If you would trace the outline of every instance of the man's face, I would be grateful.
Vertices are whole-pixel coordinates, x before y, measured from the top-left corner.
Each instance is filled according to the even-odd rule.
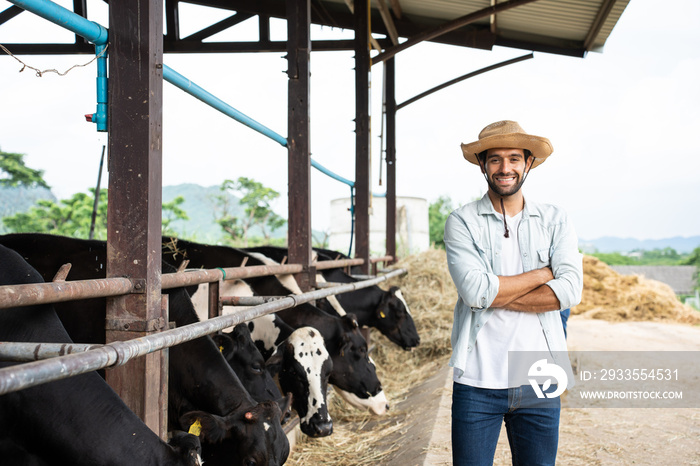
[[[498,148],[494,149],[489,149],[486,156],[485,165],[482,169],[490,182],[488,186],[497,194],[503,196],[509,196],[516,193],[521,187],[524,175],[529,168],[533,159],[529,157],[526,165],[524,152],[522,149],[508,148]]]

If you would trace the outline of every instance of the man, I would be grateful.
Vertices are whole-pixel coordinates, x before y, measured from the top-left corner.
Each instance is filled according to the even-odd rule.
[[[582,256],[578,251],[577,237],[566,214],[555,206],[525,201],[521,188],[530,170],[544,162],[554,152],[549,139],[527,134],[515,121],[500,121],[483,128],[476,142],[461,145],[466,161],[479,165],[488,185],[488,191],[481,200],[470,203],[452,212],[445,225],[445,241],[449,270],[459,295],[454,312],[451,365],[454,369],[452,420],[453,465],[492,465],[501,425],[505,422],[514,465],[554,465],[556,457],[560,406],[559,396],[549,398],[541,392],[547,385],[530,384],[522,376],[518,378],[509,373],[509,355],[528,352],[546,354],[571,374],[560,311],[580,303],[582,288]]]

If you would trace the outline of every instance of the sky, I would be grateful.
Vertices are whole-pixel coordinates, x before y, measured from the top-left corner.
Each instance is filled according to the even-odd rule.
[[[515,120],[529,133],[550,138],[555,153],[531,173],[523,188],[526,199],[557,204],[567,210],[581,239],[590,240],[606,236],[652,239],[700,235],[700,146],[691,138],[700,133],[700,2],[691,0],[631,0],[601,53],[590,52],[584,59],[536,53],[534,58],[458,83],[397,111],[397,194],[434,201],[444,195],[457,207],[482,196],[487,186],[477,167],[463,160],[460,144],[474,141],[483,127],[497,120]],[[108,138],[83,117],[95,111],[95,63],[74,69],[64,76],[46,72],[41,77],[0,51],[0,150],[25,154],[28,167],[44,170],[44,177],[59,200],[95,187],[101,151]],[[163,83],[163,185],[195,183],[205,186],[220,185],[224,180],[247,176],[281,193],[274,209],[287,217],[287,152],[282,146],[210,108],[171,85]],[[282,53],[166,55],[163,62],[245,114],[286,137],[287,120],[287,65]],[[344,178],[355,179],[354,64],[352,52],[313,52],[311,58],[311,155],[315,160]],[[398,104],[443,82],[530,51],[495,47],[492,52],[424,42],[396,56],[396,97]],[[39,41],[72,42],[72,34],[44,20],[25,13],[0,27],[0,44]],[[312,227],[322,231],[330,230],[330,201],[349,196],[351,188],[312,169]],[[386,169],[380,177],[381,137],[382,64],[373,66],[371,80],[372,136],[372,190],[376,193],[386,192]],[[64,70],[90,61],[92,56],[24,56],[16,57],[34,68]],[[183,18],[183,36],[210,24],[216,13],[193,7]],[[254,23],[214,36],[218,40],[246,40],[257,36]],[[91,19],[106,26],[107,8],[103,1],[87,0]],[[352,37],[352,31],[314,27],[311,38]],[[283,21],[272,21],[272,40],[283,40],[287,36]],[[0,0],[0,12],[11,4]]]

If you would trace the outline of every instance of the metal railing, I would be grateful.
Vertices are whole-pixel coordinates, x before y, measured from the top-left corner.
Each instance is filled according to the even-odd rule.
[[[50,357],[64,350],[63,355],[0,369],[0,395],[97,370],[121,365],[132,359],[204,336],[255,318],[329,296],[369,287],[406,273],[406,269],[396,269],[379,277],[317,290],[301,294],[275,298],[265,303],[249,302],[256,305],[247,309],[238,309],[233,313],[127,341],[120,341],[102,345],[91,345],[72,343],[48,345],[44,343],[0,343],[0,354],[7,360],[30,359],[30,354]],[[127,294],[136,289],[129,279],[116,278],[60,282],[0,286],[0,307],[12,307]],[[302,265],[257,266],[198,270],[162,275],[162,289],[173,288],[223,280],[230,280],[278,274],[298,273]],[[363,259],[347,259],[338,261],[322,261],[321,269],[361,264]]]

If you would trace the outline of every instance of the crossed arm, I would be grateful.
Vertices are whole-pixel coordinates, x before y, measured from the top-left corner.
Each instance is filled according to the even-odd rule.
[[[499,282],[499,290],[491,306],[517,311],[530,312],[544,312],[560,309],[560,302],[551,288],[545,284],[554,278],[552,271],[548,266],[517,275],[511,276],[498,276]]]

